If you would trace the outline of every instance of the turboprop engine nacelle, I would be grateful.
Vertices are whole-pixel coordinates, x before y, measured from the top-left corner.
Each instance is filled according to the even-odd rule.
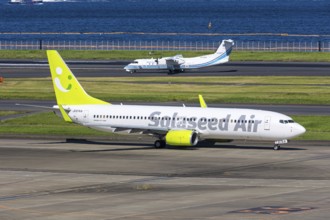
[[[196,132],[191,130],[172,130],[168,132],[165,137],[166,142],[168,145],[177,146],[195,146],[198,142],[198,136]]]

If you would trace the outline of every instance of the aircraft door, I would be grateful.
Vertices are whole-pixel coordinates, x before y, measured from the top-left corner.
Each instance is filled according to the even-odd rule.
[[[88,117],[89,113],[88,110],[75,110],[72,112],[74,112],[72,116],[73,116],[73,120],[78,123],[83,123],[88,122]]]
[[[269,116],[265,116],[264,123],[264,130],[270,130],[271,117]]]

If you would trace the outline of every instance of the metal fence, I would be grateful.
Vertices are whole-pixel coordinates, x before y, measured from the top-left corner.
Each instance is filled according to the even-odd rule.
[[[91,41],[87,40],[81,41],[48,41],[44,40],[28,41],[9,41],[5,40],[0,42],[0,50],[45,50],[49,49],[64,50],[103,50],[107,51],[112,50],[136,50],[159,51],[205,51],[209,50],[212,51],[216,50],[220,42],[200,42],[178,41]],[[273,41],[235,41],[234,50],[241,51],[263,51],[306,52],[330,52],[330,41],[291,42]]]

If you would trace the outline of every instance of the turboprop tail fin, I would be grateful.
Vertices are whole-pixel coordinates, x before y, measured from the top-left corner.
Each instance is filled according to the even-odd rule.
[[[57,51],[53,50],[47,50],[47,55],[53,83],[54,88],[57,102],[61,110],[62,105],[71,105],[92,104],[110,104],[108,103],[90,96],[85,91],[66,64],[61,57]]]
[[[228,40],[223,40],[216,52],[216,54],[221,54],[226,53],[227,56],[229,56],[232,50],[232,48],[234,45],[234,41],[230,39]]]

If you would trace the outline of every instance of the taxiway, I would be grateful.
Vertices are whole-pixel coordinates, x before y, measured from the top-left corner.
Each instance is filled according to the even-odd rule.
[[[330,212],[329,206],[330,196],[330,174],[328,170],[330,163],[330,149],[327,142],[292,142],[280,151],[274,151],[264,143],[247,143],[237,142],[205,148],[154,149],[151,144],[140,141],[122,143],[93,141],[69,143],[59,139],[49,140],[18,140],[0,139],[0,219],[80,219],[190,219],[288,219],[293,220],[328,219]]]
[[[309,63],[287,62],[229,62],[229,63],[206,68],[189,70],[183,73],[176,74],[172,74],[169,76],[330,76],[330,63]],[[139,77],[152,76],[168,76],[168,71],[145,71],[132,74],[125,71],[123,67],[132,61],[67,61],[67,64],[77,77],[128,77],[135,76]],[[7,78],[27,78],[48,77],[50,76],[48,64],[46,61],[15,61],[8,60],[6,61],[0,61],[0,68],[1,66],[0,76]]]

